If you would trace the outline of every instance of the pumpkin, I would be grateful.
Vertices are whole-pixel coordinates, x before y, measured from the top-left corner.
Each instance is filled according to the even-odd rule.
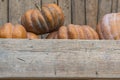
[[[29,32],[27,34],[27,38],[30,39],[39,39],[39,38],[36,34]]]
[[[0,38],[23,38],[21,39],[27,38],[27,33],[24,27],[23,26],[18,24],[14,25],[10,23],[8,23],[4,24],[1,28],[0,26]]]
[[[97,32],[90,27],[86,25],[82,25],[84,26],[70,24],[70,25],[67,26],[69,27],[64,26],[60,27],[60,29],[58,31],[51,33],[47,36],[47,39],[79,39],[90,40],[88,39],[92,40],[95,39],[99,39]]]
[[[99,35],[100,39],[111,40],[120,40],[120,13],[113,13],[105,15],[99,23],[97,27],[97,31]]]
[[[21,19],[21,23],[25,28],[28,32],[32,32],[39,35],[39,34],[43,34],[55,31],[56,30],[60,28],[58,27],[61,27],[64,23],[64,16],[63,12],[61,8],[55,4],[45,4],[47,5],[43,5],[42,8],[43,9],[33,9],[29,10],[26,12],[25,13],[22,17]]]

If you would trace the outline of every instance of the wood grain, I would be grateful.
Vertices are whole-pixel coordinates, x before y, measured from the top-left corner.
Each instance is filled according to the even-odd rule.
[[[1,71],[0,76],[1,78],[8,77],[26,77],[45,78],[51,77],[54,78],[101,78],[120,78],[120,67],[119,69],[120,63],[120,41],[90,41],[70,40],[0,40],[0,73]]]
[[[85,15],[86,17],[85,8],[85,0],[72,0],[72,22],[75,24],[79,24],[77,25],[81,24],[84,25],[85,23],[86,18]]]
[[[23,14],[24,13],[28,10],[34,8],[35,8],[35,3],[36,3],[40,4],[41,0],[28,0],[30,1],[26,0],[9,0],[9,21],[15,24],[17,23],[21,23],[21,17]]]
[[[65,23],[64,23],[66,26],[70,24],[71,24],[71,0],[58,0],[58,3],[59,5],[63,10],[65,17]]]
[[[111,8],[112,2],[112,0],[99,0],[99,10],[98,17],[98,21],[101,20],[101,19],[104,15],[112,12],[112,6]]]
[[[2,25],[8,21],[8,8],[7,10],[8,4],[8,0],[0,0],[0,25]]]
[[[112,0],[112,12],[115,13],[117,12],[118,4],[118,0]]]
[[[119,13],[120,11],[120,7],[119,3],[120,5],[120,0],[118,0],[118,9],[117,9]]]
[[[57,0],[42,0],[42,4],[54,3],[58,4],[57,3]]]
[[[98,0],[86,0],[86,22],[88,26],[89,24],[92,28],[96,29],[97,20],[98,12]]]

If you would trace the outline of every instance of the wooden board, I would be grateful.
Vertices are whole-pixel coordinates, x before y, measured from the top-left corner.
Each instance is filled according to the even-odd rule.
[[[115,13],[117,12],[118,4],[118,0],[112,0],[112,12]]]
[[[42,0],[42,4],[54,3],[58,4],[57,3],[57,0]]]
[[[120,41],[89,41],[71,40],[0,40],[0,78],[9,77],[23,77],[42,78],[46,78],[50,77],[55,78],[120,78],[120,67],[119,69],[120,63]]]
[[[65,23],[64,23],[66,26],[70,24],[71,24],[71,13],[72,15],[71,8],[71,0],[58,0],[58,3],[59,5],[63,10],[65,17]]]
[[[36,3],[40,4],[41,0],[28,0],[30,1],[26,0],[9,0],[9,21],[15,24],[17,23],[21,23],[21,17],[26,11],[30,9],[35,8],[35,3]]]
[[[92,28],[96,29],[97,20],[98,12],[98,0],[86,0],[86,22],[88,26],[89,24]]]
[[[112,12],[112,6],[111,8],[112,2],[112,0],[99,0],[99,11],[98,16],[98,20],[99,22],[104,15]]]
[[[86,18],[85,5],[85,0],[72,0],[72,22],[75,24],[79,24],[77,25],[82,24],[83,26],[86,22],[85,23]]]
[[[8,6],[8,0],[0,0],[0,25],[2,25],[8,21],[8,13],[9,13],[7,8]]]
[[[119,3],[120,5],[120,0],[118,0],[118,6],[117,11],[120,12],[120,6]]]

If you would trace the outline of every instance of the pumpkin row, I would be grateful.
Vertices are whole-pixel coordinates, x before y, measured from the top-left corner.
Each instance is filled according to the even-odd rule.
[[[10,23],[8,23],[4,24],[1,28],[0,26],[0,38],[11,38],[24,39],[38,39],[39,38],[36,34],[29,32],[27,32],[23,26],[18,24],[14,25]]]
[[[89,40],[98,39],[115,40],[119,40],[120,38],[120,13],[113,13],[105,15],[99,23],[97,27],[96,25],[96,30],[92,29],[90,26],[84,25],[77,25],[71,24],[67,26],[63,26],[64,24],[65,19],[64,14],[62,10],[58,5],[54,4],[45,4],[44,6],[43,4],[41,10],[37,4],[36,9],[32,9],[25,12],[21,18],[21,25],[13,25],[10,23],[8,23],[4,25],[0,28],[0,38],[25,38],[34,39],[38,39],[38,36],[36,35],[41,35],[43,34],[50,33],[47,37],[47,39],[80,39]],[[28,32],[30,33],[27,33]]]

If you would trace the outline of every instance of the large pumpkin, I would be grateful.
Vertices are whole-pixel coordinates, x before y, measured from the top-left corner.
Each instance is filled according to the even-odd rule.
[[[70,24],[68,27],[64,26],[63,26],[57,31],[49,34],[47,38],[48,39],[77,39],[90,40],[88,39],[92,40],[95,39],[99,39],[97,32],[90,27],[86,25],[82,25],[84,26]]]
[[[22,25],[16,24],[18,25],[14,25],[10,23],[8,23],[4,24],[1,28],[0,26],[0,38],[23,38],[21,39],[27,38],[27,33],[25,29]]]
[[[100,39],[111,40],[120,40],[120,13],[110,13],[112,14],[108,14],[103,17],[101,21],[97,27],[97,31],[99,35]]]
[[[35,9],[29,10],[22,16],[21,23],[26,29],[28,32],[32,32],[36,34],[43,34],[57,30],[58,28],[64,24],[64,16],[63,12],[61,8],[55,4],[45,4],[47,5],[43,5],[41,10],[39,9]]]

